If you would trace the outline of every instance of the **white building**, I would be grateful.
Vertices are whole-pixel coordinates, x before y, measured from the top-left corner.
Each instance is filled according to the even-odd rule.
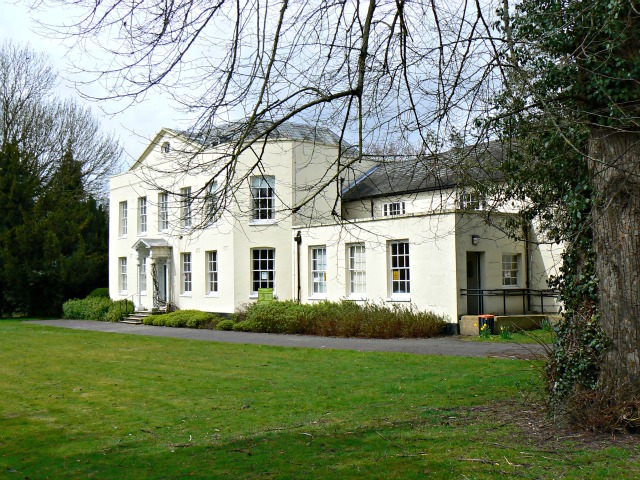
[[[110,292],[113,299],[130,299],[141,309],[161,308],[169,302],[178,308],[230,313],[243,304],[256,300],[259,288],[270,288],[279,299],[298,299],[303,302],[346,299],[408,305],[448,315],[453,323],[463,314],[541,311],[541,301],[548,311],[556,308],[553,298],[540,298],[535,290],[546,290],[548,277],[558,263],[551,249],[538,245],[533,232],[528,232],[528,242],[510,240],[500,229],[487,223],[481,211],[484,205],[472,192],[459,192],[457,180],[447,168],[436,169],[424,159],[386,164],[359,162],[339,148],[339,138],[327,129],[293,124],[281,126],[233,159],[224,152],[232,136],[222,136],[218,145],[208,147],[175,131],[163,129],[128,172],[112,177],[110,188]],[[479,165],[497,153],[490,148],[477,156]],[[492,290],[493,296],[467,295],[467,291]],[[227,183],[229,172],[241,182]],[[496,220],[513,213],[495,213]]]

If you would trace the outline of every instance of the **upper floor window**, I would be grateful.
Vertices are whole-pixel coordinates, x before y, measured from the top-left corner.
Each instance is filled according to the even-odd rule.
[[[158,194],[158,226],[160,231],[167,231],[169,228],[168,194],[166,192],[162,192]]]
[[[366,295],[366,269],[365,246],[363,243],[349,245],[347,248],[348,286],[348,295],[356,297]]]
[[[519,260],[520,255],[516,254],[502,254],[502,287],[509,287],[518,286]]]
[[[275,249],[270,248],[252,249],[252,293],[257,294],[259,288],[269,288],[273,289],[275,285]]]
[[[312,285],[311,292],[312,296],[321,297],[325,297],[327,292],[326,271],[326,247],[322,246],[323,247],[311,247],[311,281]]]
[[[119,232],[120,236],[127,236],[128,225],[127,221],[128,221],[127,217],[128,213],[127,205],[127,201],[119,202],[119,222],[120,230]]]
[[[192,272],[191,253],[182,253],[182,266],[181,264],[182,272],[182,283],[181,287],[182,293],[190,293],[192,290]]]
[[[483,210],[485,203],[484,198],[477,192],[461,192],[458,196],[458,201],[459,209],[464,210]]]
[[[389,216],[404,215],[406,212],[405,206],[405,202],[393,202],[391,203],[387,203],[383,204],[383,216]]]
[[[271,220],[275,219],[275,176],[255,176],[251,178],[252,220]]]
[[[395,241],[389,243],[389,256],[390,294],[391,298],[408,296],[410,292],[410,279],[409,256],[409,243],[405,241]]]
[[[147,197],[138,197],[138,224],[139,234],[143,234],[147,232]]]
[[[217,251],[206,251],[207,267],[207,294],[210,294],[218,292],[218,266]]]
[[[183,227],[190,227],[192,224],[192,208],[191,187],[185,187],[180,189],[181,203],[181,222]]]
[[[170,142],[167,141],[162,144],[161,149],[163,153],[167,154],[171,152],[171,146]]]
[[[206,224],[212,224],[216,222],[220,215],[218,201],[217,192],[218,186],[217,182],[212,182],[208,187],[206,192],[205,201],[205,206]]]

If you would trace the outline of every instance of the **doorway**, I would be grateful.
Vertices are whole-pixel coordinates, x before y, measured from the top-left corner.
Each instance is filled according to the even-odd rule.
[[[482,288],[481,276],[482,274],[482,268],[483,252],[467,252],[467,315],[478,315],[482,313],[484,309],[483,304],[483,297],[479,294],[480,292],[468,291],[471,290],[478,290]]]
[[[168,265],[166,260],[157,260],[157,279],[158,283],[157,288],[157,301],[159,308],[167,304],[168,298],[168,288],[169,278]]]

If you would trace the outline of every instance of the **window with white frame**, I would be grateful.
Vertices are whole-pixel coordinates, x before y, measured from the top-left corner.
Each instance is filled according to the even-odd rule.
[[[182,283],[181,287],[182,293],[190,293],[192,290],[192,270],[191,253],[181,253]]]
[[[181,221],[183,227],[190,227],[192,224],[192,208],[191,187],[185,187],[180,189],[181,203]]]
[[[406,213],[405,202],[392,202],[383,204],[383,216],[392,216],[403,215]]]
[[[161,149],[163,153],[168,154],[171,152],[171,146],[170,142],[164,142],[162,145]]]
[[[119,257],[119,291],[122,293],[126,293],[128,288],[127,281],[127,257]]]
[[[518,286],[519,260],[520,255],[516,254],[502,254],[502,287],[511,287]]]
[[[275,176],[255,176],[251,178],[252,221],[268,220],[275,220]]]
[[[318,297],[325,297],[327,292],[326,271],[326,246],[320,246],[318,247],[311,247],[311,296]]]
[[[207,267],[207,294],[212,294],[218,292],[218,266],[217,251],[206,251]]]
[[[206,222],[210,225],[216,222],[220,215],[220,212],[218,212],[218,203],[217,192],[218,186],[217,182],[212,182],[207,188],[207,192],[205,198],[205,208]]]
[[[158,227],[160,231],[167,231],[169,228],[169,202],[168,195],[165,191],[158,194]]]
[[[139,267],[140,268],[139,273],[139,289],[141,294],[146,294],[147,288],[147,276],[146,272],[147,264],[147,257],[143,257]]]
[[[410,272],[409,243],[406,241],[395,241],[389,243],[389,255],[390,295],[392,298],[397,297],[407,297],[410,293]]]
[[[147,232],[147,196],[143,197],[138,197],[138,233],[143,234]]]
[[[128,214],[127,201],[123,201],[119,203],[119,222],[120,230],[119,232],[120,236],[126,236],[128,228],[127,218]]]
[[[364,296],[366,293],[366,269],[365,246],[363,243],[348,245],[347,248],[347,253],[348,257],[347,261],[348,271],[348,294],[351,296]]]
[[[485,203],[484,198],[477,192],[460,192],[458,195],[458,199],[459,209],[464,210],[483,210]]]
[[[252,294],[257,294],[259,288],[275,288],[275,249],[270,248],[252,249]]]

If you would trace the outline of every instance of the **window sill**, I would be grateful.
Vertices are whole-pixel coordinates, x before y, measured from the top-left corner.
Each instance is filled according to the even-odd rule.
[[[128,292],[129,291],[126,290],[118,292],[118,295],[123,296],[127,296]]]
[[[140,294],[140,296],[145,296],[145,297],[147,296],[147,292],[145,291],[141,291]]]
[[[386,302],[411,302],[411,298],[409,297],[404,296],[402,297],[392,297],[394,296],[385,299]]]
[[[217,292],[210,292],[205,295],[206,298],[219,298],[219,293]]]
[[[277,220],[273,219],[274,220],[250,220],[249,222],[249,226],[260,226],[275,225],[277,224]]]
[[[351,295],[346,297],[346,300],[353,301],[366,301],[368,297],[364,296],[355,296]]]
[[[127,239],[127,235],[125,234],[126,235],[121,235],[117,238],[120,239]]]
[[[145,237],[147,236],[147,232],[140,232],[142,233],[138,233],[138,237]]]
[[[327,296],[310,296],[312,297],[308,297],[307,300],[314,301],[322,301],[327,300]]]
[[[181,297],[192,297],[192,292],[184,292],[179,295]]]

